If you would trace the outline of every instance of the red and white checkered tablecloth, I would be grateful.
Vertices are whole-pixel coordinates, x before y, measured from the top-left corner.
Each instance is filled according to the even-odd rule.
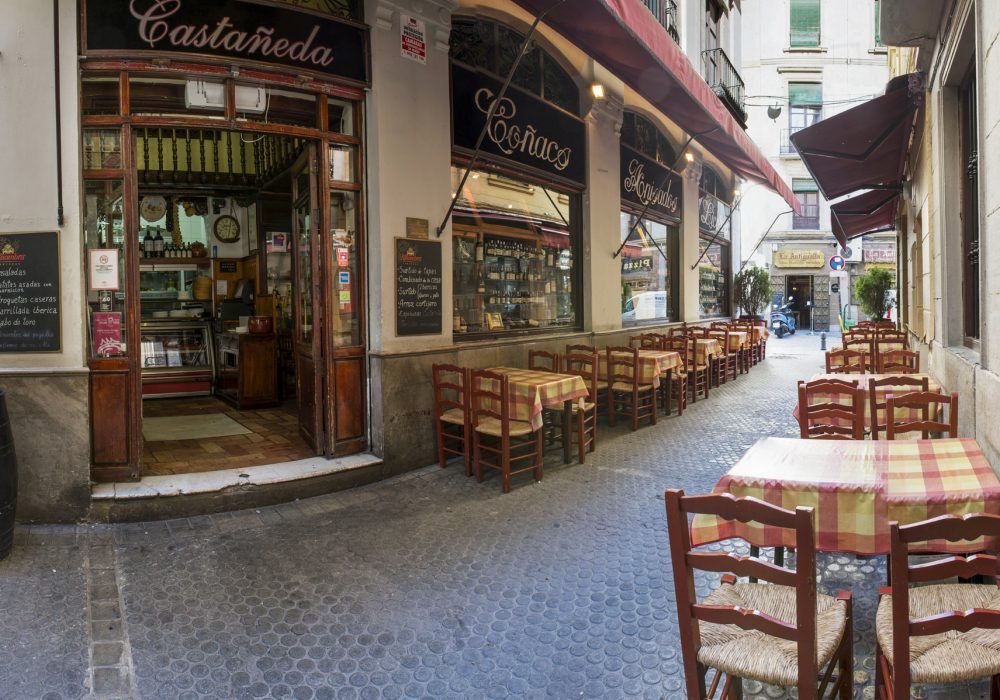
[[[565,401],[588,398],[589,394],[586,384],[580,376],[508,367],[491,367],[489,371],[508,376],[511,397],[512,419],[531,423],[533,429],[537,430],[543,426],[542,408],[562,408]],[[496,388],[485,387],[490,391]]]
[[[800,505],[814,507],[817,548],[822,551],[849,552],[865,555],[889,553],[888,524],[893,520],[908,524],[940,515],[979,512],[1000,514],[1000,484],[974,439],[847,441],[803,440],[767,437],[757,442],[718,483],[714,492],[756,498],[791,510]],[[711,516],[697,515],[690,530],[694,546],[739,536],[759,546],[794,546],[794,531],[724,520]],[[915,550],[959,553],[978,550],[995,543],[973,542],[933,542],[915,546]]]
[[[673,351],[653,350],[646,350],[638,349],[640,374],[639,383],[645,385],[659,386],[661,377],[665,372],[681,367],[681,357],[679,353]],[[599,355],[599,378],[603,381],[607,381],[608,377],[606,352]]]

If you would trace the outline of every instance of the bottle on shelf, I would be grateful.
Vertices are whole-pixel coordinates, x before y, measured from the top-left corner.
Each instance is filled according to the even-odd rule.
[[[153,244],[153,237],[149,229],[147,228],[144,236],[141,242],[141,257],[145,258],[152,257]]]
[[[484,247],[483,238],[482,234],[477,234],[477,239],[475,249],[475,261],[479,263],[483,262],[484,258]]]
[[[152,257],[160,258],[164,257],[164,240],[161,233],[161,229],[157,227],[153,243],[153,253]]]

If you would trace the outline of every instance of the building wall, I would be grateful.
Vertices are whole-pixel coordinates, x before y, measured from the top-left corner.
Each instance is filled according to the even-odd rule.
[[[789,181],[811,177],[794,149],[783,148],[789,127],[788,82],[822,83],[823,117],[828,117],[883,93],[889,76],[885,49],[876,48],[874,38],[874,6],[872,0],[824,0],[821,4],[820,46],[816,48],[791,48],[789,38],[789,0],[776,0],[766,3],[747,3],[744,7],[742,41],[742,70],[748,97],[748,133],[779,172]],[[759,187],[748,188],[741,207],[742,258],[750,257],[757,242],[774,222],[770,235],[752,257],[756,265],[768,265],[772,239],[815,248],[823,246],[829,256],[837,254],[839,246],[832,234],[829,204],[820,197],[819,229],[814,231],[795,230],[786,204],[777,196]],[[773,105],[781,107],[781,115],[774,120],[768,117],[767,108]],[[831,309],[826,318],[830,326],[837,326],[837,309]],[[830,279],[817,288],[829,299]],[[818,308],[825,299],[819,297],[814,300]],[[822,274],[829,278],[829,267]],[[773,268],[771,274],[782,274]]]
[[[928,361],[928,366],[947,390],[959,392],[959,428],[962,435],[976,437],[995,470],[1000,470],[1000,436],[994,428],[1000,421],[1000,249],[994,234],[1000,219],[1000,136],[993,127],[1000,119],[1000,97],[991,88],[1000,77],[1000,59],[992,49],[1000,35],[1000,14],[995,4],[986,0],[960,0],[950,9],[950,22],[942,23],[939,35],[919,48],[892,48],[891,64],[893,76],[920,70],[927,74],[927,89],[922,121],[918,124],[908,165],[910,185],[904,192],[903,264],[910,273],[909,294],[903,317],[904,325]],[[961,184],[964,172],[960,157],[957,86],[972,61],[978,76],[980,259],[980,346],[965,346],[962,315],[962,275]]]

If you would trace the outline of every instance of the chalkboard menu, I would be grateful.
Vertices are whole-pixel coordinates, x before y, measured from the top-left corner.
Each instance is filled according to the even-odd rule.
[[[0,353],[57,352],[61,351],[61,341],[58,234],[54,232],[0,234]]]
[[[435,241],[395,238],[396,294],[396,332],[397,336],[437,334],[442,333],[442,263],[440,241]]]

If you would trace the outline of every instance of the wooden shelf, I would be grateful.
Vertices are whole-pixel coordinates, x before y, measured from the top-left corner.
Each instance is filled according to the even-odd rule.
[[[207,257],[191,258],[158,258],[140,258],[139,264],[143,266],[154,266],[176,265],[180,264],[193,265],[199,267],[210,267],[212,263],[212,259]]]

